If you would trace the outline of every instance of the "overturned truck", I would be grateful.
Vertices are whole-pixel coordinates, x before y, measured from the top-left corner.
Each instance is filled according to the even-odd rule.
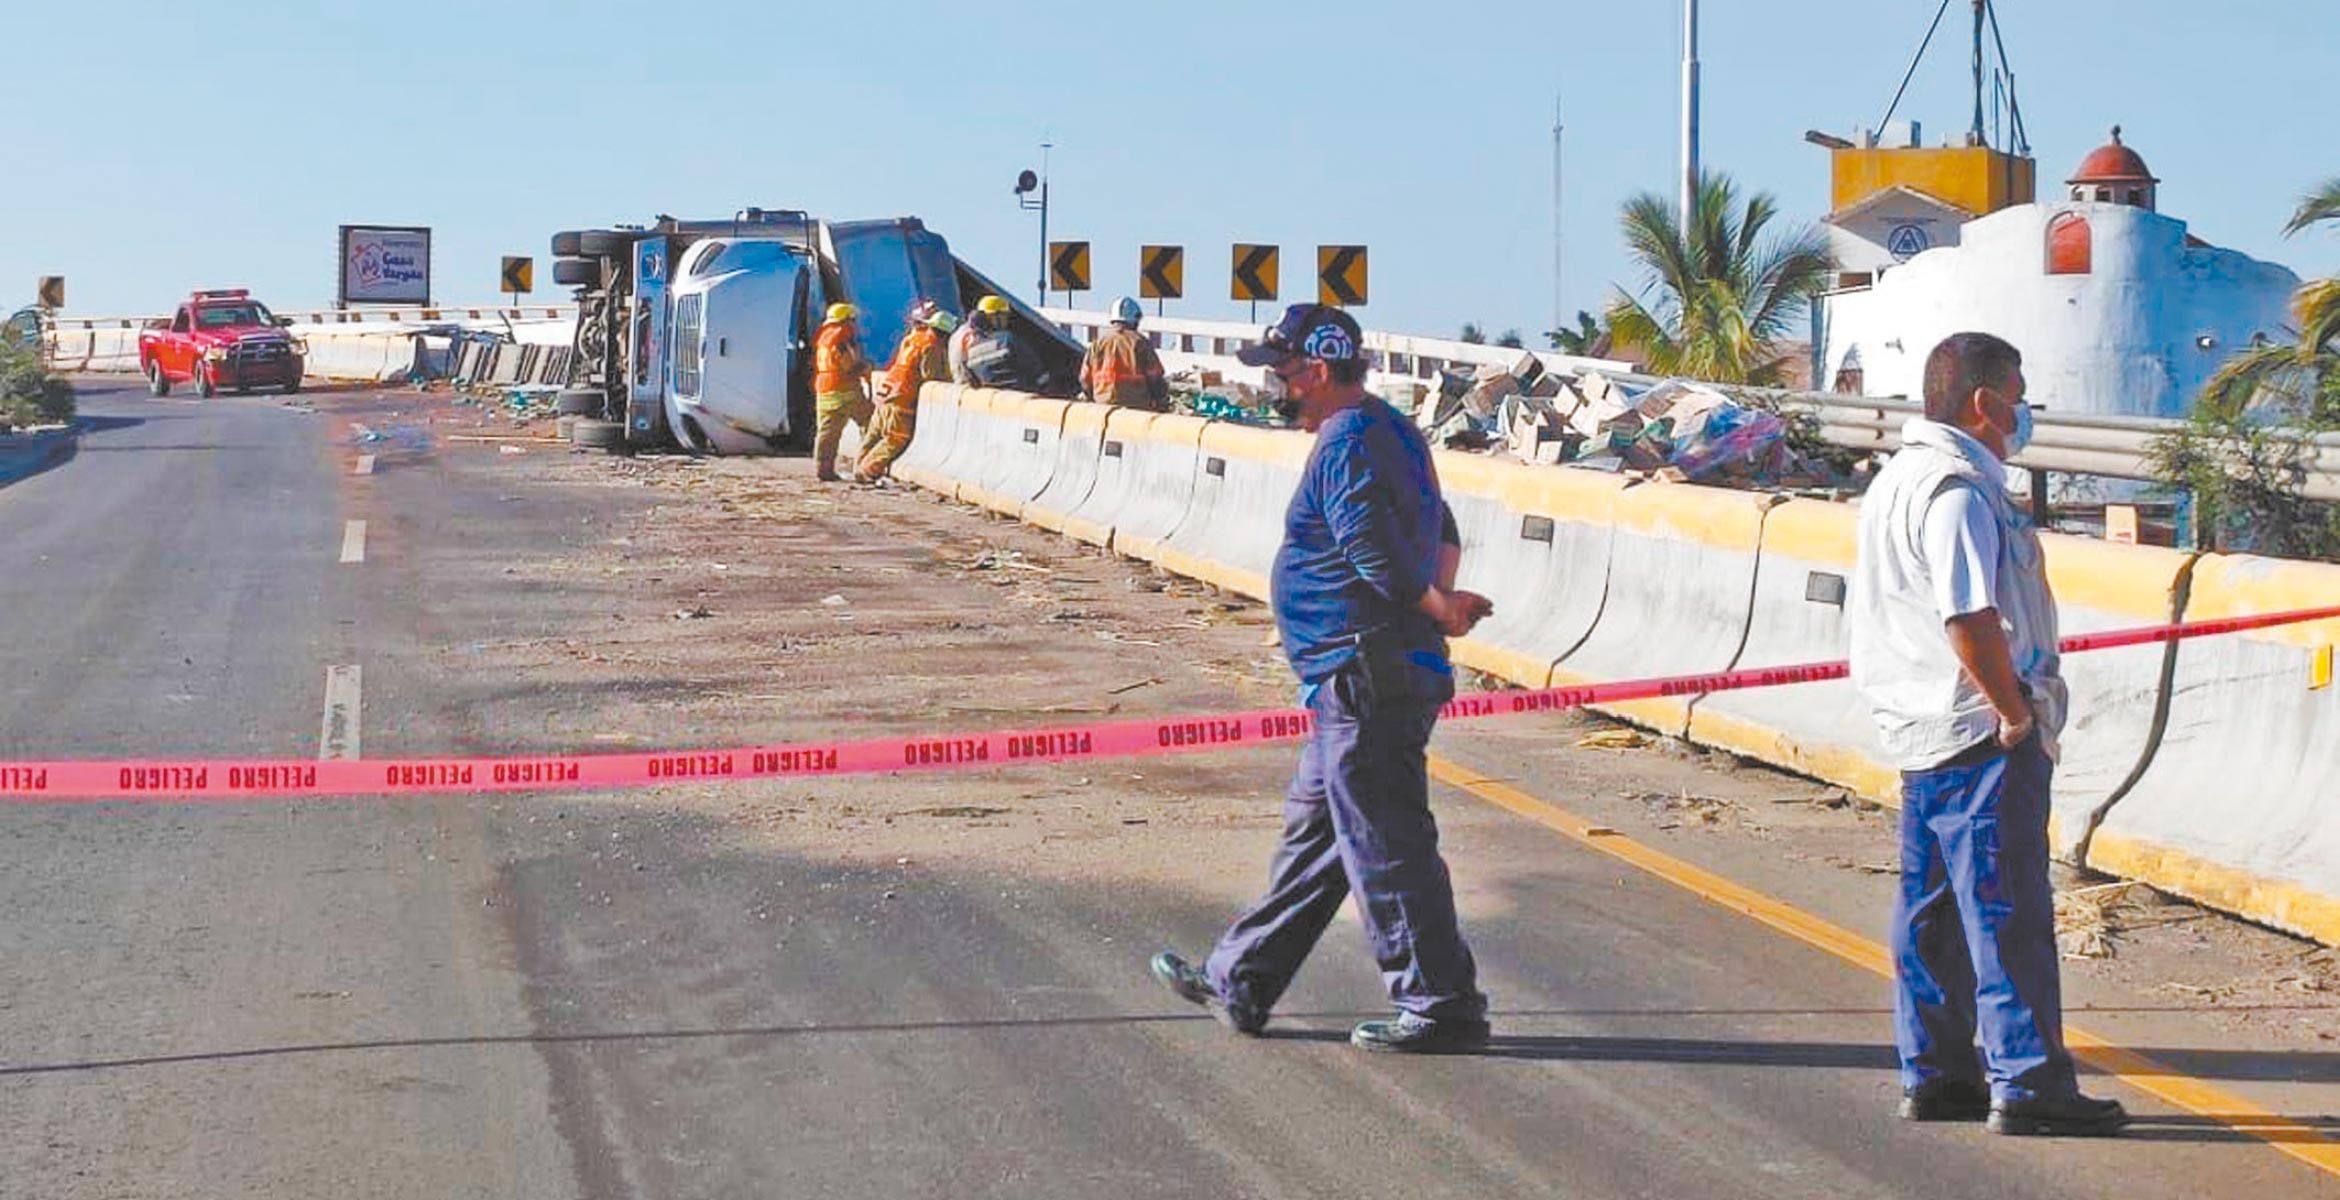
[[[985,294],[1008,298],[1011,334],[1031,347],[1054,380],[1075,381],[1083,348],[1080,343],[951,253],[947,241],[914,217],[829,223],[799,211],[747,208],[728,220],[683,220],[661,215],[650,226],[563,231],[551,238],[554,282],[577,289],[576,370],[557,400],[575,445],[617,452],[673,446],[698,454],[780,453],[808,447],[813,433],[812,344],[828,304],[843,301],[859,307],[863,354],[872,362],[886,362],[906,329],[909,310],[924,299],[960,317]]]

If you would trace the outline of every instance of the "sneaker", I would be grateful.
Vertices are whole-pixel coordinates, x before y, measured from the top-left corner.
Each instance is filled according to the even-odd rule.
[[[1171,951],[1163,951],[1154,956],[1149,967],[1156,980],[1181,999],[1209,1010],[1216,1019],[1237,1033],[1249,1036],[1258,1036],[1267,1023],[1267,1016],[1246,1006],[1231,1004],[1224,1000],[1202,970]]]
[[[1352,1046],[1369,1051],[1426,1054],[1469,1053],[1483,1049],[1488,1043],[1492,1027],[1486,1020],[1432,1019],[1409,1012],[1401,1012],[1394,1020],[1363,1022],[1353,1029],[1351,1039]]]
[[[1994,1133],[2015,1136],[2035,1135],[2085,1137],[2115,1135],[2129,1123],[2129,1114],[2117,1100],[2095,1098],[2075,1094],[2064,1097],[2038,1097],[2021,1100],[1993,1100],[1986,1125]]]
[[[1991,1102],[1987,1089],[1977,1082],[1936,1076],[1917,1086],[1904,1090],[1898,1111],[1901,1120],[1915,1122],[1970,1122],[1984,1120],[1991,1111]]]

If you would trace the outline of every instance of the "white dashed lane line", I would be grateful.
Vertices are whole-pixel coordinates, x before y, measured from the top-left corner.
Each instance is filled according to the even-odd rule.
[[[366,522],[362,520],[348,520],[345,525],[345,532],[340,555],[339,562],[345,564],[363,563],[365,555]]]
[[[375,454],[362,454],[357,460],[354,473],[358,475],[371,475],[374,471],[376,460]]]
[[[326,676],[325,698],[320,737],[319,759],[327,761],[355,760],[360,757],[362,704],[360,666],[352,664],[329,666]]]

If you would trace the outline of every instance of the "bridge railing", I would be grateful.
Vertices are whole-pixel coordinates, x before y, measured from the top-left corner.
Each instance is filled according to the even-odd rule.
[[[2034,442],[2011,461],[2022,469],[2141,482],[2159,482],[2151,457],[2155,441],[2186,426],[2174,419],[2061,414],[2045,408],[2038,412]],[[1652,386],[1661,381],[1622,362],[1367,330],[1363,341],[1381,378],[1433,379],[1440,369],[1516,365],[1522,354],[1531,353],[1551,372],[1596,372],[1625,385]],[[1889,452],[1899,448],[1901,426],[1922,408],[1906,398],[1829,394],[1729,385],[1709,385],[1726,394],[1756,400],[1814,420],[1824,442],[1847,449]],[[1233,357],[1235,351],[1258,342],[1264,329],[1249,324],[1148,317],[1141,327],[1166,355],[1178,354],[1177,365],[1204,365],[1238,379],[1256,380],[1260,370],[1242,367]],[[2295,478],[2303,498],[2340,503],[2340,432],[2311,437]],[[1111,320],[1105,313],[1049,308],[1045,314],[1086,341]]]

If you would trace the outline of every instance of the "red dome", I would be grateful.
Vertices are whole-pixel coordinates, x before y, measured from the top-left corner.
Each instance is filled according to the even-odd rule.
[[[2067,184],[2158,183],[2139,154],[2122,143],[2120,126],[2113,126],[2111,133],[2111,141],[2088,154]]]

